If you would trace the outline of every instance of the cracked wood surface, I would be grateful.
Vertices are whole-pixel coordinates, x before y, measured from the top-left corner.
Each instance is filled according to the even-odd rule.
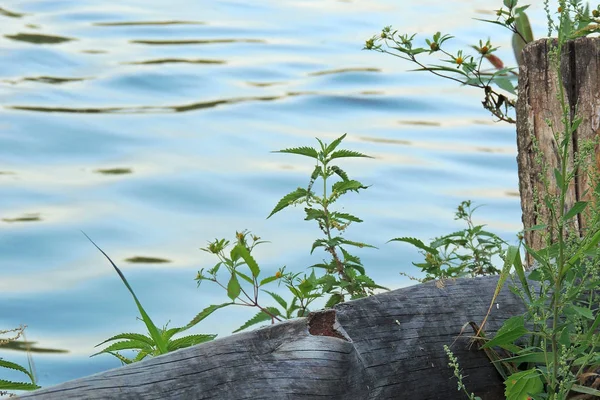
[[[538,207],[534,197],[536,192],[541,196],[549,192],[555,196],[559,191],[553,168],[560,167],[559,156],[560,144],[553,135],[553,129],[559,132],[564,131],[562,108],[557,96],[560,82],[564,89],[565,99],[569,107],[571,115],[581,117],[582,121],[577,130],[573,133],[568,166],[569,171],[573,170],[573,151],[578,152],[582,147],[584,142],[597,139],[600,131],[600,38],[584,37],[569,41],[564,45],[561,58],[561,78],[557,73],[548,54],[551,44],[545,39],[538,40],[526,46],[522,53],[522,61],[519,74],[519,93],[516,110],[517,116],[517,140],[518,154],[517,158],[523,222],[525,229],[541,224],[548,224],[549,212],[546,206]],[[567,212],[578,201],[594,201],[594,189],[599,181],[597,176],[600,169],[600,146],[596,145],[586,170],[579,170],[569,188],[566,198],[566,208]],[[538,250],[546,246],[546,242],[539,231],[525,231],[525,241],[532,248]],[[573,227],[583,235],[587,226],[591,206],[574,220]],[[548,166],[545,172],[536,160],[536,141],[541,157]],[[541,177],[549,181],[549,188],[546,188]],[[531,265],[533,259],[529,255],[527,264]],[[551,122],[554,128],[549,127],[547,121]],[[544,204],[543,198],[538,202]]]
[[[446,281],[444,287],[438,288],[433,281],[337,305],[333,310],[314,313],[307,318],[301,318],[234,335],[122,367],[21,395],[21,399],[223,399],[227,400],[258,399],[329,399],[333,400],[372,399],[464,399],[464,393],[457,391],[457,384],[443,348],[444,344],[450,345],[459,360],[468,389],[485,400],[504,399],[501,378],[483,352],[469,347],[468,336],[473,334],[468,329],[457,339],[465,323],[472,321],[482,323],[498,280],[498,276]],[[504,320],[525,310],[521,301],[505,287],[498,297],[486,326],[486,334],[494,333]]]

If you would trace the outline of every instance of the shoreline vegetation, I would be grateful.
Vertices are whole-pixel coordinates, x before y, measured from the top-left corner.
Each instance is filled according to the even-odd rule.
[[[548,138],[530,137],[533,166],[527,171],[519,170],[519,178],[533,180],[533,224],[517,235],[518,245],[510,244],[472,220],[477,207],[467,200],[458,205],[456,219],[466,223],[465,229],[433,239],[430,243],[408,236],[394,238],[388,241],[408,243],[422,252],[423,260],[413,263],[422,273],[422,278],[411,278],[421,282],[434,281],[438,289],[457,278],[500,275],[486,315],[480,323],[465,322],[461,334],[470,326],[474,332],[469,341],[487,356],[503,383],[507,400],[539,400],[588,399],[600,397],[600,315],[598,311],[600,278],[600,172],[595,164],[600,148],[600,137],[577,141],[576,135],[584,119],[562,80],[557,78],[551,94],[557,117],[543,119],[550,133]],[[273,274],[264,274],[252,251],[267,242],[248,231],[237,232],[232,240],[216,239],[200,250],[215,255],[216,265],[197,271],[196,284],[216,285],[224,290],[223,302],[206,307],[182,327],[158,327],[146,312],[126,277],[101,248],[88,238],[107,259],[136,303],[148,333],[120,333],[99,344],[107,346],[91,356],[109,354],[128,364],[213,340],[216,334],[195,334],[174,338],[222,308],[234,306],[252,309],[254,314],[233,332],[243,331],[253,326],[313,315],[315,301],[324,300],[326,310],[347,301],[368,297],[388,289],[371,279],[358,254],[363,249],[376,250],[372,245],[351,240],[347,236],[353,226],[364,221],[357,216],[335,208],[341,196],[358,194],[370,187],[354,179],[338,164],[349,158],[371,158],[358,151],[340,148],[346,134],[328,143],[317,138],[317,147],[301,146],[273,152],[305,157],[315,165],[305,187],[299,187],[282,197],[267,218],[291,206],[303,208],[305,219],[318,227],[319,236],[312,244],[310,252],[321,251],[327,258],[301,272],[290,271],[284,266]],[[453,37],[438,31],[419,48],[415,34],[403,34],[388,26],[365,43],[365,49],[399,57],[417,65],[417,70],[483,90],[482,106],[498,121],[520,125],[519,105],[529,94],[519,87],[524,82],[523,69],[505,67],[490,39],[481,40],[470,48],[452,52],[446,49]],[[548,24],[547,40],[543,40],[549,75],[564,78],[566,50],[574,40],[600,32],[600,5],[593,8],[579,0],[560,0],[556,8],[544,0]],[[508,29],[512,34],[515,57],[522,68],[527,65],[527,45],[535,41],[526,12],[528,5],[518,5],[518,0],[503,0],[494,20],[485,21]],[[520,300],[525,311],[507,318],[491,338],[486,335],[489,315],[509,278],[512,282],[510,289]],[[482,399],[467,386],[453,343],[446,343],[442,348],[448,358],[447,376],[456,378],[458,391],[471,400]],[[15,390],[33,390],[37,387],[32,361],[27,368],[1,359],[0,366],[24,373],[30,382],[0,381],[0,395]],[[583,193],[589,200],[571,200],[571,188],[580,186],[586,181]],[[0,332],[11,336],[0,343],[16,341],[24,334],[22,328]],[[551,162],[544,151],[544,140],[553,143],[556,159]],[[288,289],[285,295],[274,292],[275,285]],[[437,59],[432,64],[421,59],[425,56]]]

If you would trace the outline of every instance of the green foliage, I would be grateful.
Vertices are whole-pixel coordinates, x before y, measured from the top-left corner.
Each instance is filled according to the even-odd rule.
[[[476,51],[474,56],[461,49],[454,54],[446,50],[446,44],[453,36],[436,32],[431,39],[425,39],[426,47],[419,47],[415,42],[416,34],[402,34],[388,25],[382,29],[381,33],[367,40],[364,48],[395,56],[415,63],[418,67],[415,71],[427,71],[437,76],[482,89],[484,93],[483,107],[501,121],[516,123],[515,119],[509,115],[509,110],[514,109],[517,100],[508,98],[505,93],[517,95],[516,79],[518,75],[517,68],[506,68],[504,62],[492,53],[498,49],[488,40],[480,40],[478,45],[470,46]],[[600,32],[600,6],[590,13],[589,6],[583,6],[580,0],[559,0],[559,23],[554,22],[550,15],[548,0],[544,0],[549,17],[548,37],[555,31],[561,41],[567,40]],[[513,33],[512,42],[513,49],[517,62],[521,63],[521,52],[526,45],[535,40],[526,11],[530,5],[518,6],[517,0],[505,0],[502,8],[496,10],[496,20],[478,20],[506,27]],[[423,53],[430,55],[434,53],[447,57],[439,60],[443,64],[422,62]],[[484,58],[493,65],[494,70],[484,70]]]
[[[0,368],[12,370],[20,372],[26,375],[29,381],[30,382],[17,382],[0,379],[0,396],[7,394],[11,394],[8,391],[18,390],[29,391],[40,388],[37,384],[33,370],[33,365],[30,357],[29,360],[29,367],[26,368],[16,363],[5,360],[0,357]],[[24,333],[24,326],[18,328],[9,330],[0,330],[0,335],[3,335],[13,333],[12,337],[6,338],[0,338],[0,346],[18,340]]]
[[[202,250],[215,255],[219,260],[213,268],[199,271],[196,278],[199,284],[203,281],[210,281],[224,289],[231,301],[220,306],[236,305],[257,308],[258,312],[234,332],[240,331],[264,322],[274,322],[308,315],[311,303],[315,300],[327,296],[326,307],[332,307],[348,298],[357,298],[372,294],[375,289],[384,289],[367,276],[360,258],[349,251],[351,247],[362,248],[374,246],[344,238],[343,233],[353,223],[362,223],[361,219],[351,214],[333,210],[331,206],[341,197],[351,192],[357,192],[368,188],[360,182],[349,178],[347,173],[338,166],[331,164],[333,160],[345,158],[370,158],[356,150],[338,149],[346,134],[327,144],[317,138],[319,145],[317,149],[305,146],[281,150],[276,152],[304,156],[317,161],[306,188],[298,188],[281,198],[267,218],[271,217],[289,206],[304,205],[305,221],[316,221],[324,236],[315,240],[311,248],[311,254],[321,247],[332,259],[310,266],[311,274],[285,272],[285,266],[271,276],[261,277],[261,269],[252,255],[255,246],[263,243],[258,236],[251,235],[248,231],[237,232],[234,247],[226,253],[230,241],[217,238]],[[292,299],[287,301],[280,295],[264,287],[276,281],[287,288]],[[260,293],[267,293],[274,306],[265,306]],[[312,189],[318,180],[322,181],[322,191],[319,195]],[[316,268],[323,270],[323,274],[317,278]]]
[[[227,252],[230,242],[224,239],[212,241],[202,250],[215,255],[220,260],[214,267],[208,270],[201,269],[195,278],[198,282],[198,286],[204,281],[212,282],[225,290],[231,302],[211,306],[206,309],[211,313],[220,308],[234,305],[258,308],[257,314],[233,332],[238,332],[257,324],[269,321],[272,323],[286,319],[308,315],[310,303],[321,296],[318,291],[317,281],[314,272],[309,276],[299,274],[285,273],[285,266],[278,270],[275,274],[262,278],[260,267],[252,255],[255,246],[266,242],[246,231],[236,233],[235,245]],[[279,295],[264,288],[277,280],[279,285],[284,284],[292,295],[292,300],[288,303]],[[262,306],[261,292],[268,294],[276,303],[278,307]]]
[[[428,245],[424,244],[421,240],[409,237],[400,237],[389,240],[408,243],[418,248],[424,256],[423,262],[413,264],[421,269],[426,275],[421,281],[427,281],[437,279],[448,279],[469,276],[473,277],[494,274],[501,272],[494,265],[493,257],[498,256],[502,257],[504,253],[503,247],[507,243],[494,234],[484,230],[484,225],[475,225],[472,220],[472,216],[477,207],[471,209],[471,201],[463,201],[458,207],[455,219],[467,222],[467,228],[435,239]]]
[[[121,271],[104,251],[88,236],[84,233],[88,239],[107,259],[113,267],[132,296],[140,313],[142,319],[148,331],[148,335],[136,333],[122,333],[114,336],[97,345],[96,347],[103,345],[110,342],[114,342],[100,351],[92,355],[91,357],[104,353],[113,355],[123,363],[128,364],[142,360],[148,356],[156,356],[180,349],[188,347],[208,341],[212,340],[217,336],[210,334],[190,335],[174,339],[173,336],[189,329],[201,321],[217,309],[223,306],[212,306],[198,314],[190,323],[182,327],[172,328],[165,327],[158,329],[141,304],[130,285]],[[125,357],[118,352],[123,350],[132,350],[138,353],[132,358]]]

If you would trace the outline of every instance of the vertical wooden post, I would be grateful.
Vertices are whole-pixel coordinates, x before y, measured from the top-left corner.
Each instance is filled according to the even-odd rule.
[[[548,52],[551,48],[551,43],[546,39],[536,41],[527,46],[523,51],[518,84],[519,96],[517,103],[517,122],[518,168],[520,192],[523,214],[522,218],[525,229],[548,222],[549,215],[545,205],[536,204],[536,194],[542,203],[547,189],[543,182],[545,178],[549,183],[550,193],[556,194],[558,189],[553,168],[560,168],[559,159],[560,143],[556,141],[555,133],[561,135],[564,130],[561,104],[558,98],[558,85],[562,83],[571,114],[582,118],[582,122],[573,135],[568,167],[570,171],[574,169],[573,158],[584,141],[595,139],[600,135],[600,38],[583,37],[569,42],[563,47],[561,59],[562,77],[558,78],[556,69],[552,64]],[[600,169],[600,148],[596,144],[594,160],[590,160],[589,169],[577,171],[566,198],[566,210],[570,209],[576,201],[593,201],[593,193],[598,183],[596,177]],[[541,232],[531,231],[525,233],[525,242],[536,251],[547,246]],[[587,226],[588,211],[579,215],[574,227],[582,236]],[[535,161],[539,154],[548,166],[545,170]],[[530,267],[533,260],[530,256],[527,261]],[[539,149],[535,149],[535,141]]]

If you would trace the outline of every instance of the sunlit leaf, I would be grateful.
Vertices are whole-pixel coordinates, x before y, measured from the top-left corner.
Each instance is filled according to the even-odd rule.
[[[299,188],[294,191],[286,195],[279,201],[275,207],[268,216],[267,219],[276,213],[287,207],[296,201],[300,199],[309,195],[310,194],[305,188]]]

